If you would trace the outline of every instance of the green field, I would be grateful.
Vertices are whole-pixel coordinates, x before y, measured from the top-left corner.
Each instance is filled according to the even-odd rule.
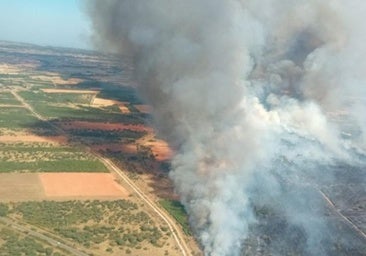
[[[144,115],[140,113],[128,114],[122,114],[117,106],[109,106],[102,108],[98,108],[90,107],[89,105],[92,95],[90,94],[74,94],[50,93],[48,94],[41,91],[23,91],[18,93],[22,97],[33,107],[36,112],[49,119],[70,120],[82,120],[95,121],[116,122],[120,122],[132,124],[142,124]]]
[[[0,92],[0,105],[18,105],[20,104],[18,100],[9,92]]]
[[[91,154],[79,149],[71,147],[50,145],[46,143],[31,143],[1,144],[0,142],[0,172],[108,172],[108,169],[95,157]]]
[[[24,108],[14,107],[1,107],[0,110],[0,128],[13,129],[25,129],[30,127],[39,121],[38,119],[31,114],[28,110]]]
[[[171,215],[175,218],[177,222],[181,225],[183,230],[187,235],[191,234],[191,231],[189,225],[187,212],[185,211],[184,207],[179,201],[173,200],[167,200],[163,199],[165,200],[160,200],[159,202],[169,213]]]
[[[36,90],[32,91],[22,91],[18,94],[28,102],[32,103],[37,102],[47,105],[51,104],[49,103],[56,104],[90,104],[91,101],[94,96],[93,94],[86,94],[64,93],[46,93],[40,90]]]
[[[94,161],[65,160],[64,160],[60,161],[45,161],[23,162],[19,161],[7,162],[0,162],[0,172],[108,172],[108,170],[101,162],[96,160]]]

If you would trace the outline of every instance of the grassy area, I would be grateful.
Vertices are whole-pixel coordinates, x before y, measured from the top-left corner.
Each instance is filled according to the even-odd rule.
[[[1,107],[0,110],[0,128],[15,129],[22,129],[30,127],[39,121],[36,119],[28,110],[24,108],[12,107]]]
[[[120,122],[128,124],[143,124],[144,122],[142,118],[144,116],[141,114],[129,114],[123,115],[120,111],[116,112],[114,108],[112,109],[108,108],[104,109],[90,107],[78,105],[72,106],[61,106],[55,105],[45,104],[41,102],[30,102],[35,111],[45,117],[50,119],[67,120],[80,120],[93,121],[116,122]]]
[[[40,161],[28,162],[14,161],[0,162],[0,172],[108,172],[108,170],[100,161],[96,160],[92,161],[93,160],[86,160],[82,161],[78,160],[61,160],[59,161]]]
[[[9,92],[0,92],[0,105],[20,105],[19,101]]]
[[[50,103],[57,104],[89,104],[92,99],[95,96],[92,94],[85,94],[63,93],[46,93],[40,90],[38,91],[22,91],[18,94],[28,102],[41,102],[46,105]]]
[[[18,143],[10,144],[0,143],[0,172],[55,172],[59,171],[64,172],[108,172],[108,170],[96,157],[89,153],[77,148],[64,146],[58,146],[47,143]]]
[[[159,202],[176,220],[182,227],[183,231],[188,235],[192,234],[191,233],[191,232],[188,220],[188,216],[185,210],[183,205],[178,201],[174,200],[167,200],[163,199],[165,200],[160,200]]]
[[[103,108],[97,108],[86,106],[84,104],[89,104],[91,99],[93,96],[90,94],[79,94],[57,93],[45,93],[41,91],[23,91],[19,93],[34,109],[39,114],[50,119],[80,120],[115,122],[119,122],[135,124],[139,124],[143,123],[144,115],[140,113],[128,114],[122,114],[117,106],[110,106]],[[112,91],[118,95],[122,95],[120,91]]]

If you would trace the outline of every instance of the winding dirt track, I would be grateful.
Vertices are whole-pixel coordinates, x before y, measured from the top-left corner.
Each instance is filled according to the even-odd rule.
[[[137,195],[164,221],[169,228],[179,248],[183,256],[191,256],[190,250],[185,241],[181,229],[177,225],[173,219],[163,210],[161,208],[157,203],[152,200],[138,188],[138,186],[134,184],[134,182],[127,177],[127,175],[110,160],[100,155],[88,148],[93,154],[97,157],[112,171],[113,171],[126,182]],[[47,121],[47,119],[36,112],[34,110],[16,91],[12,90],[11,92],[18,101],[26,108],[38,119],[45,122],[49,123],[53,127],[64,134],[67,134],[67,132],[61,128]]]

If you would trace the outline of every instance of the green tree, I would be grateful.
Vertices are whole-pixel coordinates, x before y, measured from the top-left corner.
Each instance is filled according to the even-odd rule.
[[[8,210],[9,210],[7,205],[3,203],[0,203],[0,216],[3,217],[7,216],[8,212]]]

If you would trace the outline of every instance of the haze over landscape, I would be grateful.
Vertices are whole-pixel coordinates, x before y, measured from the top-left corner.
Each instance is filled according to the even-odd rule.
[[[53,249],[51,255],[126,255],[196,255],[219,256],[285,255],[366,256],[366,250],[366,62],[364,14],[366,5],[363,1],[276,0],[153,0],[49,1],[3,1],[0,6],[12,25],[0,30],[0,75],[0,205],[0,251],[12,252],[10,233],[20,239],[33,227],[35,243],[45,251]],[[55,237],[50,242],[38,234],[43,228]],[[68,208],[64,222],[54,218]],[[24,232],[12,230],[5,225],[24,228]],[[32,45],[20,44],[13,41],[36,44]],[[87,218],[80,215],[85,210]]]
[[[18,42],[31,43],[48,46],[56,46],[89,49],[93,48],[90,42],[90,27],[86,16],[82,10],[82,2],[78,0],[69,0],[65,1],[61,0],[48,1],[36,0],[29,1],[25,0],[5,0],[0,2],[0,8],[1,12],[0,19],[1,24],[0,29],[0,40],[14,41]]]

